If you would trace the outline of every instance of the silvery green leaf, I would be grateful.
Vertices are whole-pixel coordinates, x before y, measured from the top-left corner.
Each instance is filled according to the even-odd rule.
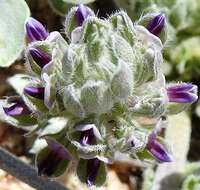
[[[84,115],[84,111],[82,106],[79,100],[80,93],[79,95],[78,90],[74,89],[74,86],[72,85],[70,85],[68,86],[67,87],[63,89],[62,95],[63,97],[63,101],[66,111],[76,117],[83,117]]]
[[[156,48],[158,51],[162,50],[163,46],[163,45],[160,39],[156,36],[151,33],[144,27],[140,25],[135,25],[136,36],[137,34],[138,36],[138,40],[139,38],[142,42],[144,47],[152,47],[152,46]]]
[[[111,83],[111,89],[113,94],[116,98],[123,99],[127,99],[129,95],[131,95],[134,86],[133,81],[134,81],[133,77],[134,77],[132,73],[131,67],[125,62],[121,60],[119,60],[118,65],[118,69],[117,67],[116,71],[113,76]]]
[[[13,76],[8,79],[8,83],[12,86],[19,95],[22,95],[23,93],[24,87],[28,85],[32,79],[31,78],[29,75],[21,74],[17,74]]]
[[[128,64],[131,65],[130,63],[132,63],[135,57],[134,54],[134,52],[130,44],[131,43],[129,43],[122,37],[118,35],[112,35],[111,38],[114,53],[114,57],[115,55],[117,59],[121,59],[122,60]]]
[[[67,119],[63,117],[54,117],[56,118],[51,118],[48,122],[46,126],[42,129],[39,135],[39,136],[43,136],[56,134],[63,130],[66,127],[67,123]]]
[[[109,18],[112,23],[113,27],[115,31],[116,32],[120,35],[128,42],[132,45],[134,44],[135,38],[136,38],[132,20],[128,17],[127,13],[123,11],[122,11],[115,13],[116,14],[110,16],[110,18]]]
[[[65,31],[66,35],[70,40],[71,38],[71,34],[74,29],[78,26],[78,22],[75,16],[76,12],[78,8],[79,7],[72,7],[72,8],[68,13],[65,20]]]
[[[41,151],[41,150],[47,146],[47,144],[45,140],[43,139],[36,139],[34,142],[33,146],[32,147],[29,151],[31,154],[36,154]]]
[[[112,108],[113,102],[111,93],[109,89],[107,88],[105,83],[101,81],[96,82],[92,81],[88,81],[81,89],[80,100],[86,113],[89,114],[93,113],[100,114],[105,113]]]
[[[98,33],[100,34],[106,30],[112,29],[111,28],[111,27],[107,21],[106,20],[98,19],[98,18],[94,16],[91,16],[87,18],[85,22],[84,22],[82,27],[83,27],[82,41],[89,43],[93,40],[93,39]]]
[[[7,67],[11,65],[20,55],[24,47],[25,43],[25,35],[24,24],[27,18],[28,18],[30,14],[29,9],[25,1],[23,0],[16,1],[14,0],[1,0],[0,3],[1,10],[0,15],[0,26],[1,24],[0,33],[0,66],[3,67]]]
[[[67,42],[62,36],[59,32],[55,31],[53,33],[52,31],[46,40],[47,43],[52,43],[53,47],[56,47],[58,49],[58,53],[57,53],[59,56],[59,52],[62,56],[64,50],[68,47],[68,43]]]
[[[141,94],[138,96],[136,95],[132,97],[130,97],[129,102],[129,108],[132,113],[137,115],[141,115],[151,117],[158,117],[163,114],[166,110],[166,105],[168,101],[166,92],[164,88],[157,89],[153,89],[150,84],[150,86],[144,86],[143,93],[144,93],[143,95]]]

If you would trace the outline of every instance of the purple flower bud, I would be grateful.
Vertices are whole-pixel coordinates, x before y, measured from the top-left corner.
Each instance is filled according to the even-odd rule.
[[[97,176],[101,161],[97,158],[94,158],[87,161],[87,169],[86,174],[87,172],[87,177],[86,184],[91,187],[92,186],[93,186]]]
[[[82,25],[85,19],[88,19],[86,18],[93,15],[93,13],[88,7],[83,5],[84,4],[80,4],[76,12],[76,17],[78,21],[80,27]]]
[[[48,53],[42,51],[35,48],[29,48],[29,52],[35,62],[42,68],[46,65],[51,61],[51,58]]]
[[[68,162],[68,161],[73,159],[73,158],[65,147],[61,144],[55,140],[51,138],[45,138],[46,141],[48,145],[48,153],[43,159],[38,162],[38,174],[41,175],[48,176],[52,176],[59,166],[61,164],[64,162]]]
[[[158,161],[163,162],[170,162],[172,161],[172,157],[171,155],[166,149],[158,140],[154,139],[155,140],[150,140],[148,144],[147,145],[147,149]]]
[[[25,87],[24,89],[24,93],[27,94],[32,97],[43,100],[44,98],[44,87],[36,87],[30,86],[32,87]]]
[[[155,16],[148,24],[146,27],[149,31],[150,32],[155,35],[158,36],[159,36],[165,26],[165,16],[162,14],[158,14],[160,15]]]
[[[191,103],[195,102],[198,98],[197,93],[197,86],[190,83],[179,83],[181,84],[176,84],[172,86],[167,87],[167,93],[169,100],[169,102],[184,103]]]
[[[9,107],[3,107],[3,109],[6,115],[11,116],[17,116],[30,114],[31,112],[23,101],[24,100],[17,100],[13,102],[12,101],[13,105]]]
[[[31,17],[30,16],[27,20],[25,25],[26,29],[27,36],[30,41],[30,42],[37,41],[41,41],[45,40],[48,36],[49,35],[45,28],[44,27],[40,22],[35,19]]]

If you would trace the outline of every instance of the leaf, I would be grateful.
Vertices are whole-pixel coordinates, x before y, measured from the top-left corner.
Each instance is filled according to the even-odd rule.
[[[63,130],[66,126],[67,124],[67,120],[65,118],[59,117],[54,117],[56,118],[52,118],[48,121],[48,125],[41,131],[39,136],[51,135],[56,134]]]
[[[23,49],[25,42],[25,35],[24,24],[26,19],[30,16],[30,12],[28,7],[24,0],[17,0],[19,1],[11,0],[1,0],[0,3],[1,10],[0,13],[0,66],[3,67],[7,67],[11,65],[20,55]]]
[[[13,76],[8,79],[8,83],[12,86],[19,95],[22,95],[23,93],[24,87],[30,83],[30,77],[27,75],[21,74],[17,74]]]

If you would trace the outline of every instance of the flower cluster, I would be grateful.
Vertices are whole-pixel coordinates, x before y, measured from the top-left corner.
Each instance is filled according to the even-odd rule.
[[[197,100],[197,87],[189,83],[178,83],[166,85],[164,76],[161,69],[162,59],[163,37],[166,25],[164,14],[159,14],[147,19],[141,24],[134,24],[125,12],[121,11],[112,15],[107,19],[99,19],[90,8],[80,5],[71,9],[66,17],[64,38],[59,32],[48,33],[41,23],[32,18],[28,19],[25,26],[29,43],[26,49],[26,64],[29,71],[28,83],[24,88],[22,95],[8,98],[3,106],[8,122],[29,130],[29,135],[34,134],[38,136],[32,151],[36,153],[36,162],[39,174],[51,177],[57,177],[65,171],[71,161],[77,165],[77,174],[81,181],[90,186],[100,186],[106,181],[106,169],[105,164],[113,161],[120,155],[128,155],[132,158],[149,159],[155,159],[159,162],[172,162],[172,156],[160,134],[165,117],[169,114],[178,113]],[[142,122],[149,119],[150,123]],[[37,147],[41,142],[42,146]]]

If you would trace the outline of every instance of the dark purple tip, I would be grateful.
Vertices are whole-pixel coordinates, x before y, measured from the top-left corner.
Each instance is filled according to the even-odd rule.
[[[80,139],[80,144],[83,146],[90,145],[94,143],[95,139],[94,132],[93,133],[93,128],[90,129],[85,131],[83,131],[81,132]]]
[[[9,107],[3,107],[3,109],[6,115],[13,116],[18,116],[28,114],[32,113],[31,112],[26,105],[22,100],[17,101],[13,102],[13,105]]]
[[[165,26],[165,16],[162,14],[158,14],[160,15],[155,16],[148,24],[146,27],[149,31],[150,32],[155,35],[158,36],[159,36]]]
[[[150,140],[148,144],[147,145],[147,149],[158,161],[163,162],[170,162],[172,161],[172,157],[171,155],[166,149],[158,140],[154,139],[155,140]]]
[[[33,87],[25,87],[24,89],[24,93],[27,94],[32,97],[39,99],[44,100],[44,87],[35,87],[31,86]]]
[[[100,168],[101,161],[96,158],[92,159],[91,159],[87,161],[87,172],[86,170],[87,174],[87,179],[86,184],[91,187],[92,186],[93,186],[97,176],[99,168]]]
[[[78,21],[80,27],[82,25],[85,19],[88,19],[86,18],[93,15],[93,13],[88,7],[83,5],[84,4],[80,4],[78,7],[78,8],[76,12],[76,17]]]
[[[61,144],[55,140],[51,138],[47,138],[45,139],[48,145],[48,154],[45,156],[43,160],[39,161],[38,166],[38,173],[41,177],[41,175],[48,176],[52,176],[56,171],[60,164],[66,161],[72,160],[73,158],[65,147]]]
[[[181,84],[176,84],[167,88],[167,94],[170,102],[183,103],[191,103],[195,102],[198,98],[197,93],[197,89],[196,85],[194,85],[190,83],[179,83]]]
[[[41,51],[35,48],[29,48],[29,52],[35,62],[42,68],[51,61],[51,58],[48,53]]]
[[[27,20],[26,25],[25,23],[27,36],[30,41],[30,42],[37,41],[41,41],[45,40],[48,36],[49,35],[45,28],[44,27],[40,22],[35,19],[31,17],[30,16]]]

